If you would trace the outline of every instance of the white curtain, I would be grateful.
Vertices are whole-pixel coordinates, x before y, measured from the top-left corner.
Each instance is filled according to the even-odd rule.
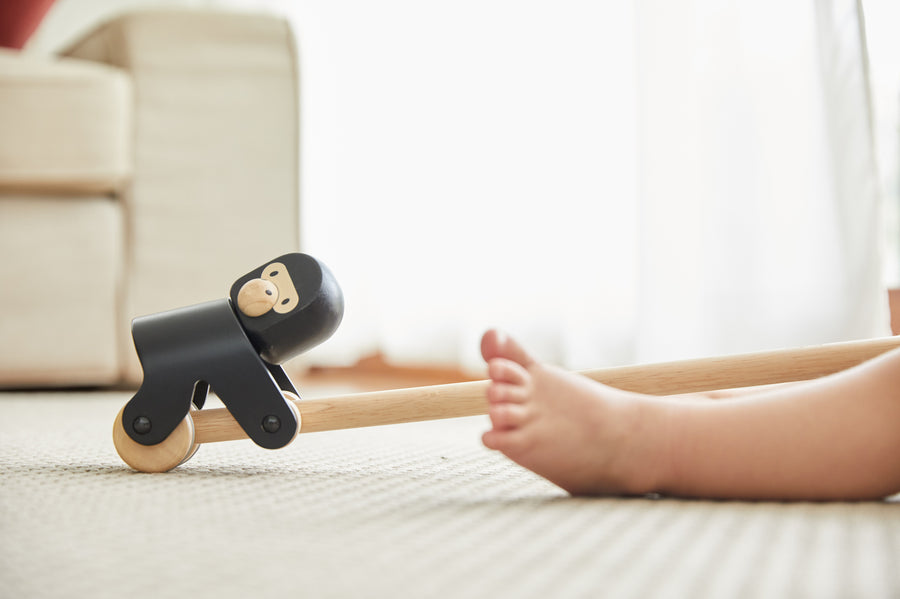
[[[639,2],[637,34],[641,87],[641,206],[642,251],[638,359],[647,360],[823,342],[888,334],[881,264],[882,235],[858,5],[852,0],[783,3],[704,0],[677,3],[651,0]]]
[[[882,226],[871,130],[860,7],[855,0],[709,0],[559,1],[461,0],[452,3],[409,0],[183,0],[191,6],[228,5],[287,13],[296,28],[301,53],[302,247],[330,265],[344,288],[347,308],[344,323],[333,338],[308,356],[310,362],[347,365],[377,350],[396,363],[457,365],[478,370],[478,336],[489,326],[502,326],[523,339],[539,357],[575,369],[835,341],[889,334],[882,268]],[[72,23],[78,4],[122,10],[122,3],[109,0],[59,0],[58,22]],[[155,2],[128,0],[129,7]]]
[[[345,289],[348,313],[339,333],[316,357],[351,361],[364,352],[380,350],[397,362],[478,365],[478,337],[487,326],[498,325],[514,331],[555,361],[588,363],[630,360],[636,301],[636,103],[632,8],[625,3],[553,2],[466,1],[444,4],[392,0],[378,3],[355,1],[330,2],[321,21],[307,24],[300,33],[315,30],[325,50],[316,58],[314,40],[305,49],[305,134],[304,247],[331,264]]]
[[[501,326],[524,338],[542,358],[574,368],[728,353],[883,335],[889,332],[881,265],[882,237],[859,8],[853,0],[802,2],[715,0],[638,0],[633,3],[472,1],[441,5],[399,0],[374,3],[345,0],[319,5],[314,20],[301,23],[306,59],[304,238],[306,249],[332,264],[347,293],[347,317],[338,335],[312,357],[325,361],[350,362],[366,352],[381,351],[394,362],[455,364],[478,368],[477,338],[487,326]]]

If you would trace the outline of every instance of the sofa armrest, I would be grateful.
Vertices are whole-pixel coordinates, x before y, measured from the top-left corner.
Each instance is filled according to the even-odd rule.
[[[65,51],[64,55],[116,65],[130,74],[133,83],[135,140],[133,183],[125,198],[127,224],[126,275],[123,328],[127,380],[136,381],[141,373],[130,342],[129,322],[133,317],[224,296],[235,277],[277,255],[299,249],[298,149],[299,117],[296,47],[288,22],[278,17],[223,12],[170,10],[129,13],[99,26]]]

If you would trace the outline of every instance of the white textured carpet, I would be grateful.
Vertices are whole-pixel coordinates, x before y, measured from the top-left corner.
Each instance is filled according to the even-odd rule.
[[[900,503],[794,504],[682,501],[663,499],[575,499],[479,445],[484,419],[475,418],[303,435],[284,450],[266,451],[247,441],[205,445],[190,462],[169,474],[134,474],[119,461],[111,442],[112,419],[130,395],[121,393],[47,394],[0,393],[0,598],[163,597],[692,597],[900,597]]]

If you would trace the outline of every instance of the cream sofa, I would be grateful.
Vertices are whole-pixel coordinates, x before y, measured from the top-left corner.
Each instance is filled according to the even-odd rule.
[[[234,279],[274,256],[298,249],[298,89],[295,45],[289,25],[277,17],[216,12],[156,11],[122,15],[91,31],[57,58],[37,58],[11,51],[0,52],[0,350],[0,387],[116,385],[137,383],[142,375],[129,334],[132,317],[225,296]]]

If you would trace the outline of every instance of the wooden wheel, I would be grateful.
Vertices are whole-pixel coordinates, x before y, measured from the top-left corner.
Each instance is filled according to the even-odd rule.
[[[141,472],[165,472],[174,468],[188,460],[195,453],[199,446],[195,441],[194,426],[192,417],[189,413],[165,440],[155,445],[146,446],[132,440],[125,430],[122,424],[123,407],[119,412],[115,420],[113,428],[113,441],[120,458],[132,468]]]
[[[297,428],[294,436],[289,443],[293,441],[300,434],[302,427],[302,418],[300,410],[298,406],[299,398],[296,394],[288,391],[281,391],[287,401],[286,403],[293,413],[297,422]]]
[[[193,432],[193,444],[187,455],[184,458],[178,465],[180,465],[191,459],[196,453],[200,446],[200,443],[196,442],[196,428],[194,425],[192,414],[200,410],[192,403],[190,407],[189,413],[186,418],[190,420],[191,427]]]

